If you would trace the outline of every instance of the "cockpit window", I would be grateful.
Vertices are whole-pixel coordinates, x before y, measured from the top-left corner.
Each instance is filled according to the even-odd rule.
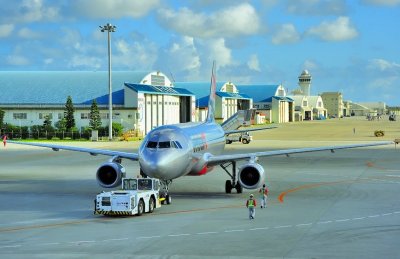
[[[147,145],[145,146],[148,148],[157,148],[157,142],[152,141],[148,141]]]
[[[170,141],[166,141],[162,142],[159,142],[158,145],[159,148],[170,148],[171,146],[171,145]]]
[[[181,144],[177,141],[174,141],[176,145],[177,145],[179,149],[183,149],[182,148]]]

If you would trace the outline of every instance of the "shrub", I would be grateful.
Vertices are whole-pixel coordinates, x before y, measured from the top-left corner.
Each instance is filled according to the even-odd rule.
[[[375,130],[374,135],[377,137],[383,137],[384,135],[384,131],[382,130]]]

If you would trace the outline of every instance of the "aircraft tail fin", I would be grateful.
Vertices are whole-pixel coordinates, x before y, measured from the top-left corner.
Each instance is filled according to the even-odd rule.
[[[215,60],[213,63],[211,80],[210,91],[208,107],[208,112],[206,122],[214,122],[215,120],[215,107],[216,89],[216,77],[215,73],[216,65]]]

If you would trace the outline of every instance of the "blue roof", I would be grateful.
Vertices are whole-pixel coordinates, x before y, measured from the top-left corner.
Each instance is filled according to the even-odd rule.
[[[236,86],[240,93],[245,93],[253,99],[253,102],[260,102],[265,99],[270,97],[275,96],[277,88],[280,86],[278,85],[273,85],[255,84],[253,85],[236,85]]]
[[[0,89],[2,89],[2,93],[0,96],[0,103],[5,104],[65,104],[67,96],[71,96],[74,103],[83,103],[96,98],[103,97],[104,93],[108,93],[108,71],[0,71]],[[151,72],[120,71],[112,71],[112,90],[117,92],[124,88],[124,82],[140,83],[138,82]],[[120,93],[113,93],[117,100]]]
[[[175,82],[174,85],[175,86],[177,87],[186,89],[193,93],[196,97],[198,99],[202,97],[208,96],[210,92],[210,82]],[[218,90],[226,83],[224,82],[217,82],[216,85],[217,90]]]
[[[273,96],[268,98],[267,98],[263,100],[257,101],[260,102],[272,102],[272,99],[274,99],[290,102],[294,102],[294,100],[293,99],[289,97]]]
[[[137,84],[125,83],[125,86],[137,92],[142,92],[156,94],[180,95],[192,96],[194,94],[186,89],[175,87],[155,86],[149,85]]]
[[[196,100],[196,107],[201,108],[203,108],[208,107],[209,97],[210,96],[205,96]]]
[[[124,89],[122,89],[112,93],[112,104],[115,105],[124,105]],[[109,95],[107,94],[99,97],[95,98],[98,105],[108,105],[109,101]],[[93,101],[93,98],[92,100],[88,100],[80,104],[88,105],[91,105]]]

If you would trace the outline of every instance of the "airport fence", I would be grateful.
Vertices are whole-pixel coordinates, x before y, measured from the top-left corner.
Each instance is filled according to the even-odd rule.
[[[91,140],[91,132],[87,131],[30,131],[16,130],[18,131],[11,130],[13,131],[3,131],[1,135],[6,134],[8,139],[23,139],[46,140],[69,140],[67,139],[74,140]],[[108,131],[102,131],[98,133],[99,139],[108,139]],[[115,137],[115,134],[112,135]]]

